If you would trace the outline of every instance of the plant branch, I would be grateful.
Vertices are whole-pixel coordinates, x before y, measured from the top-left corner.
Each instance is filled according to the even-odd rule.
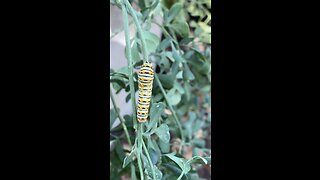
[[[152,171],[153,179],[156,179],[154,167],[151,159],[148,151],[144,142],[143,140],[142,142],[143,148],[147,156],[147,158],[148,160]]]
[[[118,110],[118,108],[115,101],[114,96],[112,92],[112,89],[110,84],[110,95],[112,102],[113,105],[116,113],[118,117],[120,120],[122,126],[126,135],[128,142],[130,146],[131,149],[132,145],[129,134],[127,128],[125,124],[125,121]]]
[[[129,2],[128,0],[123,0],[126,6],[129,10],[130,11],[132,16],[137,29],[138,34],[139,33],[142,44],[142,48],[144,57],[143,62],[147,62],[148,60],[148,56],[146,46],[147,48],[143,32],[138,19],[135,13],[133,8]]]
[[[142,168],[141,158],[142,146],[143,139],[142,138],[142,125],[140,122],[138,125],[138,130],[137,145],[138,149],[137,153],[138,163],[141,179],[142,180],[144,180],[144,176]]]
[[[127,58],[128,56],[127,60],[129,72],[128,77],[129,75],[129,81],[130,91],[132,104],[132,108],[133,126],[135,130],[137,126],[136,109],[136,105],[134,85],[133,76],[133,66],[132,55],[130,45],[130,41],[128,20],[128,16],[125,5],[122,5],[122,9],[124,25],[125,38],[127,49],[126,47]]]

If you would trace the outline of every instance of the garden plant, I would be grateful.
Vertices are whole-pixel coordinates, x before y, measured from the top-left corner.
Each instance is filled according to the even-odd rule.
[[[123,27],[109,37],[114,38],[119,32],[124,32],[126,45],[125,52],[127,66],[119,69],[110,69],[110,95],[113,107],[110,111],[110,135],[111,139],[110,154],[110,178],[114,180],[126,178],[144,180],[148,179],[157,180],[174,180],[187,179],[198,180],[211,178],[211,166],[215,163],[211,163],[211,11],[211,1],[205,0],[111,0],[110,4],[122,10]],[[151,62],[154,74],[147,122],[139,122],[137,118],[138,100],[137,94],[140,90],[138,75],[142,65],[147,62]],[[118,107],[114,93],[118,93],[124,90],[127,94],[126,99],[133,112],[124,116],[120,115],[121,110],[127,107]],[[150,28],[154,25],[158,26],[161,31],[161,38],[151,32]],[[135,26],[135,36],[129,37],[129,26]],[[114,123],[118,119],[121,123],[114,128]],[[162,17],[160,21],[155,17]],[[116,58],[109,61],[117,61]]]

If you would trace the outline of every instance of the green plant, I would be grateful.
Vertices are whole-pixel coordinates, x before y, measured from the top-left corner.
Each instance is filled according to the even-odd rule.
[[[123,0],[115,0],[110,3],[122,9],[126,46],[127,67],[116,70],[110,69],[110,95],[114,108],[110,110],[110,128],[118,117],[120,121],[120,126],[110,129],[113,145],[110,150],[111,164],[110,174],[112,179],[119,179],[123,175],[127,175],[134,179],[152,179],[156,180],[167,179],[201,179],[196,170],[200,167],[211,165],[211,152],[209,140],[204,137],[210,137],[210,130],[211,116],[210,112],[211,104],[210,100],[211,48],[211,30],[210,26],[211,18],[210,10],[211,6],[210,1],[162,1],[156,0],[152,1],[146,0],[133,1]],[[151,106],[149,113],[150,121],[146,123],[137,123],[135,94],[138,89],[137,73],[132,70],[138,67],[147,60],[155,63],[155,79],[153,87]],[[123,117],[119,114],[121,110],[114,101],[113,88],[117,93],[124,89],[128,93],[126,101],[132,100],[132,114]],[[129,24],[128,15],[132,17],[138,34],[134,38],[130,39],[128,30]],[[149,31],[152,23],[160,27],[164,36],[160,38]],[[163,24],[155,20],[155,14],[163,17]],[[140,11],[133,9],[132,3],[139,7]]]

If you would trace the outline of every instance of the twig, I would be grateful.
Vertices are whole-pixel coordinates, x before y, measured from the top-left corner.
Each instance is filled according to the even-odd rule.
[[[127,58],[128,56],[127,60],[129,72],[129,81],[130,91],[132,103],[132,108],[133,124],[135,130],[137,126],[136,113],[136,105],[134,85],[133,76],[133,66],[132,55],[130,45],[130,40],[128,24],[128,17],[125,5],[122,5],[122,9],[124,25],[125,38],[127,49],[126,47]]]
[[[144,57],[143,62],[149,61],[148,60],[147,50],[146,47],[147,47],[146,44],[142,29],[140,25],[139,21],[132,6],[131,5],[128,0],[123,0],[126,6],[129,10],[130,11],[132,16],[137,29],[138,34],[139,33],[142,44],[142,48]]]
[[[114,96],[112,92],[112,89],[110,84],[110,95],[112,102],[113,105],[116,113],[120,120],[122,126],[126,135],[128,142],[131,148],[132,146],[132,145],[129,134],[127,128],[125,124],[125,121],[118,110],[118,108],[115,101]]]

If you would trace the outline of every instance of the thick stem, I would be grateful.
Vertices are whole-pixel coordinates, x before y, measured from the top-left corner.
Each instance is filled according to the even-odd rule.
[[[133,124],[135,130],[137,126],[136,109],[136,105],[135,94],[133,76],[133,66],[132,55],[130,45],[130,38],[129,33],[128,16],[125,5],[122,5],[122,11],[124,23],[124,27],[126,46],[127,46],[126,51],[128,59],[127,59],[129,71],[129,82],[131,98],[132,106],[132,110]]]
[[[147,62],[148,60],[148,56],[146,46],[147,48],[143,32],[141,26],[137,17],[133,8],[128,0],[124,0],[124,2],[126,5],[126,6],[129,10],[132,16],[137,29],[138,34],[139,32],[140,39],[142,43],[143,56],[144,56],[143,62]]]
[[[140,122],[138,125],[138,135],[137,139],[138,137],[137,142],[138,149],[139,151],[137,153],[138,163],[140,174],[142,180],[144,179],[144,175],[143,173],[141,160],[142,144],[142,140],[143,142],[142,135],[142,125]]]

